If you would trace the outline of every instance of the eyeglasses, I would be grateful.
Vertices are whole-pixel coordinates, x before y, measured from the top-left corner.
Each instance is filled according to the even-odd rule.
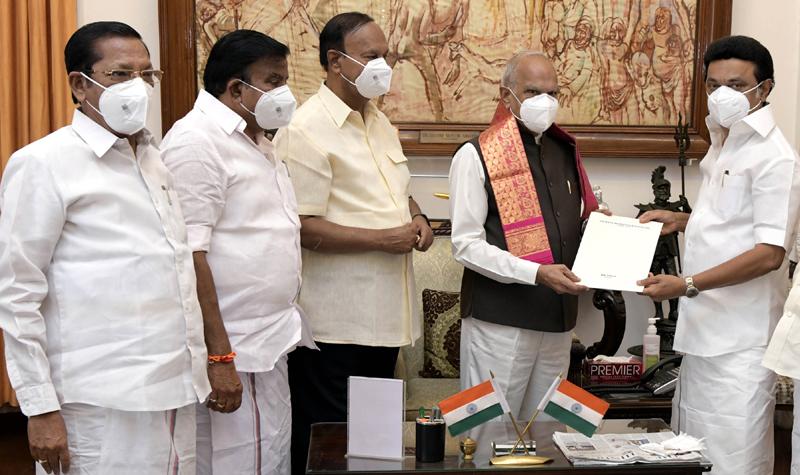
[[[133,79],[137,75],[150,84],[159,83],[163,76],[163,71],[150,69],[138,71],[126,69],[115,69],[111,70],[100,71],[94,70],[88,70],[82,71],[88,73],[101,73],[115,82],[125,82]]]

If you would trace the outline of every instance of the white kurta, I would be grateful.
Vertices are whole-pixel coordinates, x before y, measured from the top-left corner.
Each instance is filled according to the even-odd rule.
[[[189,246],[193,252],[204,252],[213,277],[223,322],[232,348],[237,354],[235,363],[237,370],[247,372],[269,372],[278,360],[299,345],[314,347],[309,324],[297,301],[301,285],[300,221],[293,189],[285,164],[277,160],[272,144],[264,138],[262,148],[244,133],[246,123],[241,117],[205,90],[201,90],[192,111],[173,125],[161,144],[161,154],[165,164],[175,176],[175,186],[186,221]]]
[[[702,292],[694,299],[681,298],[674,348],[685,353],[678,389],[673,400],[673,428],[699,438],[706,437],[707,456],[714,465],[713,474],[771,474],[773,466],[773,438],[772,419],[774,407],[775,374],[759,365],[787,294],[783,278],[788,262],[786,258],[781,269],[740,284]],[[790,248],[796,223],[800,196],[800,165],[794,152],[775,124],[771,106],[766,106],[731,126],[727,140],[722,144],[722,129],[707,117],[713,145],[700,165],[703,178],[696,205],[687,226],[684,240],[686,247],[684,275],[694,275],[721,264],[761,244]]]
[[[118,138],[76,109],[71,124],[19,150],[10,158],[0,185],[0,325],[4,333],[8,373],[24,413],[31,416],[58,410],[65,403],[78,403],[127,411],[165,411],[206,399],[210,389],[206,373],[206,352],[191,253],[187,247],[184,223],[171,175],[162,162],[147,130],[138,135],[135,156],[127,139]]]
[[[515,416],[521,420],[532,418],[539,403],[557,376],[568,371],[572,338],[572,332],[554,333],[522,329],[483,321],[470,317],[462,319],[461,342],[461,389],[465,390],[488,379],[490,371],[494,373]],[[522,259],[487,242],[484,225],[488,212],[488,196],[484,185],[486,178],[480,156],[472,144],[465,144],[454,156],[450,172],[450,214],[452,221],[452,245],[455,260],[466,267],[499,282],[535,285],[539,264]],[[550,416],[539,414],[538,419],[551,420]]]
[[[205,252],[214,281],[222,319],[232,348],[237,354],[235,364],[244,388],[242,406],[234,414],[219,414],[198,403],[198,474],[287,474],[290,466],[291,411],[286,364],[287,354],[299,346],[315,347],[305,315],[296,302],[301,285],[300,223],[293,189],[285,164],[277,160],[271,143],[263,138],[258,145],[245,133],[246,121],[205,90],[201,90],[193,110],[173,126],[162,143],[162,156],[166,165],[175,175],[177,192],[186,218],[189,244],[193,252]]]

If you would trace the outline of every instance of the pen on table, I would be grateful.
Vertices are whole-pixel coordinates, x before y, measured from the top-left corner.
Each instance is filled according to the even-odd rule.
[[[729,170],[725,170],[724,174],[723,175],[722,183],[722,187],[724,187],[724,182],[726,174],[727,175],[729,175]]]
[[[167,195],[168,202],[170,206],[172,205],[172,201],[167,189],[164,185],[162,185],[162,189],[164,190],[166,195]]]
[[[571,194],[571,184],[569,180],[567,180],[568,190],[569,190],[569,194]]]

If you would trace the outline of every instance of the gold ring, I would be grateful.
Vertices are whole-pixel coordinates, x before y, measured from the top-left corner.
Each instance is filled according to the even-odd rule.
[[[419,243],[421,239],[420,235],[417,235],[416,238],[416,243]]]

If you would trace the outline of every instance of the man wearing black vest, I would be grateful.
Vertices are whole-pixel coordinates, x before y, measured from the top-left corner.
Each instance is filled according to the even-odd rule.
[[[455,154],[450,173],[450,213],[453,225],[452,241],[455,260],[465,266],[462,291],[461,390],[487,380],[491,369],[503,389],[512,411],[522,419],[530,418],[547,390],[559,373],[568,370],[572,328],[576,325],[579,293],[588,290],[570,270],[579,246],[582,221],[598,207],[581,162],[575,139],[553,123],[558,111],[558,82],[555,69],[549,59],[539,52],[523,51],[511,58],[503,74],[500,89],[501,100],[491,126],[478,137],[464,144]]]

